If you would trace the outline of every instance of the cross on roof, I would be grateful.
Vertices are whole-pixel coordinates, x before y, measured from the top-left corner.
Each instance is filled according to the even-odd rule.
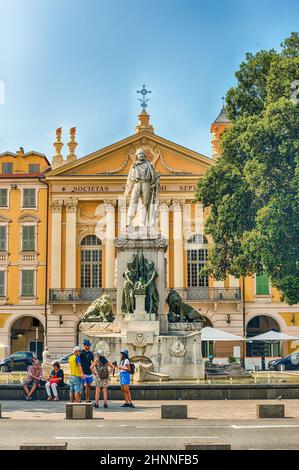
[[[146,95],[152,93],[151,90],[147,90],[145,85],[143,85],[141,90],[137,90],[137,93],[142,95],[142,98],[138,98],[138,99],[140,102],[141,107],[144,112],[148,104],[149,98],[146,98]]]

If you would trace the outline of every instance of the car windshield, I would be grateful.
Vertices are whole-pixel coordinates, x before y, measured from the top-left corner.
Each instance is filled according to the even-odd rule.
[[[20,358],[24,358],[26,357],[26,353],[20,352],[15,352],[17,353],[13,353],[10,357],[14,359]]]

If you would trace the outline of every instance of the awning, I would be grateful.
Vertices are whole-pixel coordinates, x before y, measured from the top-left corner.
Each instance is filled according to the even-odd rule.
[[[201,340],[204,341],[244,341],[244,337],[237,336],[222,330],[210,327],[205,327],[200,331],[201,335]]]
[[[272,341],[289,341],[298,340],[299,338],[297,337],[282,333],[271,330],[265,333],[255,336],[246,339],[247,342],[256,341],[265,341],[263,342]]]

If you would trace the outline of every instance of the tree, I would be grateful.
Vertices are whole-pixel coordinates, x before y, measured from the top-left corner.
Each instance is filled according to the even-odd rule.
[[[273,51],[263,51],[254,55],[248,54],[236,75],[238,79],[237,86],[229,90],[227,96],[227,109],[234,124],[224,132],[222,140],[222,155],[198,183],[196,198],[206,207],[210,207],[210,214],[206,226],[206,232],[212,236],[214,245],[210,252],[205,272],[214,275],[216,279],[224,279],[228,272],[238,277],[266,271],[270,277],[272,285],[280,290],[283,300],[290,304],[299,303],[299,103],[290,99],[292,83],[299,78],[299,36],[295,32],[283,42],[281,53]]]

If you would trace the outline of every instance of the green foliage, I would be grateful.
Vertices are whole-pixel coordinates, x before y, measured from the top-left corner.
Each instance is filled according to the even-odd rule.
[[[284,41],[281,53],[262,51],[254,56],[249,54],[241,65],[237,87],[228,91],[227,100],[230,115],[234,120],[233,126],[224,132],[222,140],[222,155],[209,170],[204,178],[198,182],[197,199],[210,208],[210,215],[206,225],[206,232],[213,237],[214,245],[210,252],[208,262],[204,269],[205,274],[213,274],[216,279],[224,279],[228,272],[237,277],[265,271],[269,274],[272,285],[280,290],[283,300],[290,304],[299,303],[299,105],[291,100],[291,85],[295,79],[299,80],[299,36],[293,32],[291,37]]]

